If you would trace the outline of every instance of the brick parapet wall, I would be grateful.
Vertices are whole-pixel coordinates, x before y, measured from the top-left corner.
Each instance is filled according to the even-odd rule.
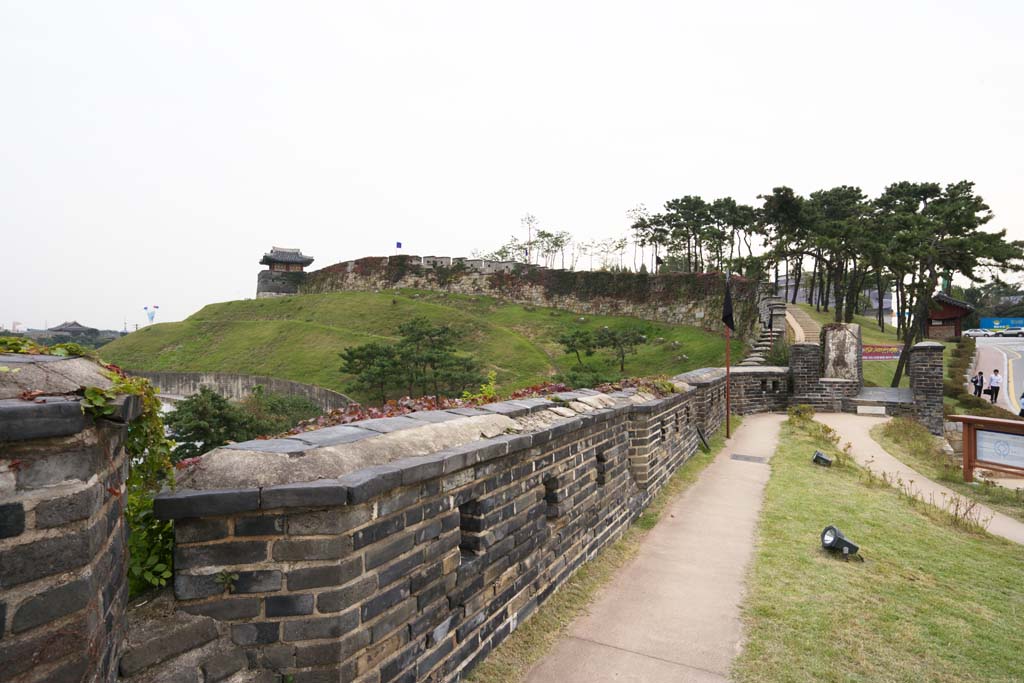
[[[757,366],[753,367],[739,367],[731,369],[730,388],[732,413],[740,415],[746,415],[754,413],[784,411],[789,405],[791,376],[789,367]]]
[[[707,392],[717,397],[722,379],[710,377],[700,386],[681,386],[682,392],[660,400],[627,396],[565,395],[560,401],[510,402],[489,406],[492,410],[521,417],[554,411],[563,417],[541,430],[498,437],[365,469],[332,481],[261,489],[254,500],[242,490],[170,495],[157,506],[163,515],[178,517],[175,589],[182,609],[227,623],[235,643],[249,651],[250,661],[286,662],[277,672],[293,676],[296,683],[328,676],[348,680],[455,680],[513,631],[584,562],[622,533],[674,471],[697,450],[696,413]],[[225,568],[238,576],[230,594],[216,578]],[[720,426],[712,421],[721,409],[703,408],[710,434]],[[196,515],[196,502],[205,510],[224,513]]]
[[[10,683],[45,681],[113,681],[124,631],[124,613],[127,600],[126,529],[123,512],[128,465],[123,445],[128,424],[141,410],[136,397],[121,397],[114,415],[96,422],[82,414],[77,398],[55,396],[26,401],[18,399],[0,400],[0,559],[0,675]]]

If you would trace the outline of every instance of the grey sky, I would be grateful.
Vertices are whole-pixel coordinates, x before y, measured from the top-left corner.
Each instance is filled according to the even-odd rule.
[[[160,321],[183,319],[206,303],[254,296],[259,256],[272,245],[300,247],[321,267],[346,258],[388,254],[399,239],[410,253],[463,254],[496,246],[519,229],[523,213],[534,213],[544,228],[569,230],[581,238],[614,236],[627,230],[626,211],[640,202],[655,210],[667,199],[690,193],[754,203],[756,195],[784,183],[803,193],[839,184],[855,184],[874,195],[892,180],[973,180],[1013,239],[1024,239],[1024,51],[1019,48],[1024,6],[1014,2],[617,2],[322,2],[26,2],[0,2],[0,321],[38,327],[71,318],[102,328],[144,322],[143,305],[161,305]]]

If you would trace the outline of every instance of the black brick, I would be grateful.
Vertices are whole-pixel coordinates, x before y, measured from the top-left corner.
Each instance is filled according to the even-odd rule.
[[[233,642],[239,645],[259,645],[275,643],[279,640],[279,636],[280,626],[279,622],[258,622],[260,623],[238,624],[231,626],[231,635]]]
[[[362,621],[366,622],[378,616],[396,604],[408,598],[410,594],[408,583],[403,583],[381,593],[364,603],[360,611]]]
[[[381,540],[404,528],[405,524],[404,518],[401,514],[368,526],[358,531],[353,534],[353,545],[354,549],[359,549]]]
[[[7,538],[20,535],[25,530],[25,515],[22,503],[8,504],[0,505],[0,538]]]
[[[288,642],[328,638],[337,638],[351,631],[359,625],[359,615],[358,610],[352,610],[336,617],[289,621],[285,622],[283,639]]]
[[[265,598],[265,612],[267,617],[277,617],[307,615],[313,613],[314,602],[314,598],[312,594],[290,594],[286,595],[269,596]]]
[[[33,542],[13,546],[0,552],[0,588],[6,588],[50,575],[64,572],[82,566],[92,558],[93,530],[84,530],[58,537],[41,539]]]
[[[282,583],[282,572],[275,570],[260,570],[258,571],[247,571],[237,572],[238,577],[234,582],[232,592],[241,594],[263,592],[277,591],[281,589]]]
[[[175,550],[175,568],[179,570],[213,566],[247,564],[261,562],[267,560],[267,543],[263,541],[237,541],[214,544],[189,546],[177,546]]]
[[[423,552],[421,550],[411,554],[407,557],[391,564],[379,571],[379,583],[381,587],[385,587],[399,579],[409,575],[413,570],[421,565],[423,560]]]
[[[191,543],[222,539],[228,537],[228,528],[227,521],[223,519],[201,519],[187,518],[174,521],[176,543]]]
[[[317,598],[317,609],[321,612],[338,612],[346,609],[374,593],[377,588],[377,581],[375,576],[368,576],[338,590],[321,592]]]
[[[366,502],[381,493],[401,485],[402,479],[402,469],[388,465],[378,465],[353,472],[342,477],[339,481],[348,487],[348,502],[352,505]],[[415,425],[422,426],[422,422]]]
[[[214,596],[224,592],[225,587],[217,581],[218,574],[192,575],[176,572],[174,578],[174,594],[180,600],[191,600]]]
[[[230,620],[256,617],[259,613],[259,600],[255,598],[227,598],[199,604],[181,604],[181,609],[192,614],[212,617],[219,620]]]
[[[293,570],[287,573],[287,585],[289,590],[297,590],[328,586],[335,586],[344,584],[361,574],[363,570],[362,563],[362,557],[357,556],[346,560],[340,563],[327,566]]]
[[[293,561],[339,559],[352,552],[352,539],[348,537],[336,537],[327,539],[292,539],[276,541],[273,545],[273,559],[280,561]]]
[[[269,509],[295,507],[339,506],[347,504],[348,496],[348,487],[336,480],[318,480],[309,482],[303,482],[267,487],[262,490],[261,501],[261,509]]]
[[[21,632],[63,617],[85,607],[92,596],[89,581],[85,579],[75,581],[34,596],[25,601],[15,612],[11,631],[15,633]]]
[[[100,508],[102,501],[100,484],[95,484],[89,488],[71,495],[41,502],[35,507],[36,528],[50,528],[64,525],[74,521],[87,519]],[[1,528],[3,515],[0,511],[0,526]],[[0,538],[4,535],[0,529]]]
[[[366,552],[365,557],[365,565],[367,570],[381,565],[402,554],[411,549],[415,544],[415,534],[408,532],[402,536],[380,546]]]
[[[276,535],[284,533],[284,518],[280,516],[256,516],[252,517],[242,517],[235,520],[235,536],[253,536]]]
[[[177,519],[189,517],[203,517],[225,515],[259,510],[260,494],[259,489],[208,490],[207,491],[179,490],[172,493],[163,493],[154,498],[153,515],[160,519]]]

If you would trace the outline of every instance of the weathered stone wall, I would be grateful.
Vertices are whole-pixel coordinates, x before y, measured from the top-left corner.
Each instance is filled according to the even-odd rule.
[[[913,403],[916,418],[926,426],[935,435],[943,435],[943,358],[944,346],[937,342],[921,342],[911,348],[909,363],[910,384],[913,395]]]
[[[339,264],[306,274],[297,292],[305,294],[338,291],[379,291],[397,288],[432,290],[469,295],[487,295],[520,304],[553,307],[587,315],[622,315],[660,322],[695,326],[710,329],[722,329],[720,321],[724,291],[724,276],[720,274],[667,274],[650,276],[624,273],[578,272],[539,270],[552,280],[572,285],[573,278],[593,280],[595,285],[616,277],[632,277],[638,280],[631,285],[637,287],[643,282],[644,297],[629,288],[620,295],[590,293],[582,286],[564,286],[557,292],[516,273],[463,272],[440,281],[433,269],[423,269],[415,265],[403,264],[401,270],[389,269],[388,259],[362,259],[358,261]],[[736,277],[733,289],[734,317],[737,324],[737,335],[746,339],[751,335],[759,314],[756,285]]]
[[[83,415],[77,398],[64,393],[83,384],[108,387],[110,382],[88,360],[0,354],[0,364],[16,371],[20,382],[28,382],[46,394],[27,400],[17,397],[18,386],[11,380],[0,388],[0,679],[10,683],[46,681],[110,681],[115,675],[124,628],[124,612],[127,599],[126,532],[123,511],[128,464],[123,447],[128,422],[138,415],[141,407],[136,397],[123,397],[111,417],[95,421]]]
[[[163,394],[188,397],[197,394],[204,385],[227,398],[234,400],[241,400],[249,396],[256,385],[262,385],[268,393],[306,398],[326,411],[345,407],[353,401],[345,395],[322,387],[272,377],[223,373],[212,373],[151,372],[147,371],[125,370],[128,375],[147,378]]]
[[[683,392],[664,399],[579,392],[560,396],[558,402],[540,399],[492,404],[480,410],[441,411],[367,422],[291,437],[291,443],[238,445],[235,452],[261,447],[268,463],[276,460],[270,450],[284,450],[288,459],[319,458],[331,476],[346,469],[349,456],[372,453],[375,441],[402,452],[397,440],[424,444],[477,418],[500,418],[511,433],[452,446],[431,454],[425,445],[407,452],[425,453],[315,481],[248,488],[180,491],[158,499],[158,514],[177,519],[176,593],[182,609],[228,623],[235,643],[248,651],[251,662],[275,662],[275,673],[293,676],[296,683],[325,680],[454,681],[512,632],[580,566],[627,527],[671,474],[697,449],[696,422],[703,417],[710,433],[719,427],[721,377],[707,377],[703,386],[682,386]],[[219,485],[251,481],[232,468],[235,454],[222,452],[184,484]],[[215,579],[225,569],[239,575],[230,593]]]
[[[297,294],[306,274],[302,272],[287,272],[275,271],[267,269],[258,273],[257,298],[265,298]]]

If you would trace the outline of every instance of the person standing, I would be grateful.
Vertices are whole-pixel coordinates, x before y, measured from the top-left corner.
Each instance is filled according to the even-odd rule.
[[[978,371],[977,375],[972,376],[970,381],[973,386],[973,392],[975,397],[981,397],[985,382],[984,376],[982,371]]]
[[[994,369],[992,374],[989,379],[989,387],[991,394],[991,403],[995,404],[997,401],[998,394],[1003,381],[997,369]]]

